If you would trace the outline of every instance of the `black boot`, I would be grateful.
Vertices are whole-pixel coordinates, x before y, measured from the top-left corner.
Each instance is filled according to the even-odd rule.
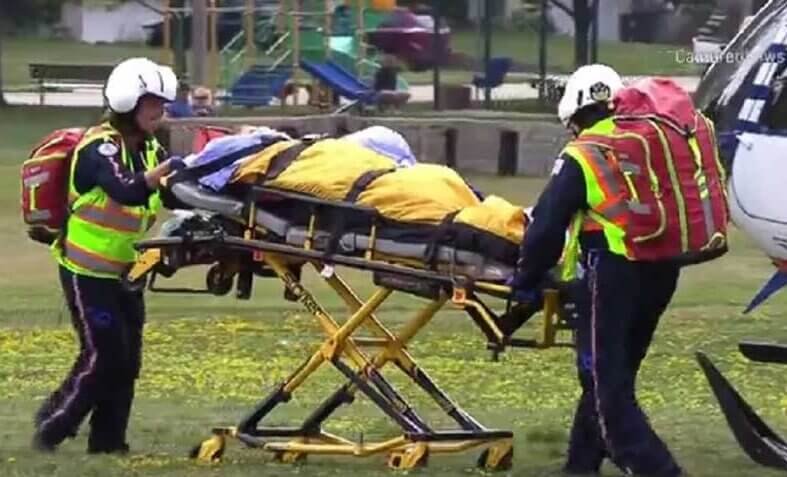
[[[36,451],[44,453],[51,453],[56,451],[57,445],[47,440],[43,434],[38,431],[36,431],[32,439],[31,446]]]

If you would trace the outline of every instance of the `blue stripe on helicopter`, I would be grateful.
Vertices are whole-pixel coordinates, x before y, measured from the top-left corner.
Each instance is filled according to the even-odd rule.
[[[777,271],[758,293],[748,306],[743,314],[747,314],[763,303],[767,299],[772,295],[787,285],[787,273],[779,271]]]

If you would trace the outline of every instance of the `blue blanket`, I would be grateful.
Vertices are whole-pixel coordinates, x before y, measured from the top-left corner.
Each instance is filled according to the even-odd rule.
[[[258,128],[251,132],[243,134],[237,134],[216,138],[208,142],[204,149],[195,155],[189,156],[186,160],[189,167],[205,166],[214,163],[221,163],[220,168],[199,178],[198,181],[201,185],[219,193],[226,186],[239,166],[255,154],[278,141],[291,139],[287,134],[268,128]],[[405,139],[398,133],[388,128],[377,126],[373,126],[341,138],[350,141],[393,159],[399,167],[407,167],[415,164],[416,160]]]
[[[270,129],[265,128],[246,134],[239,134],[222,137],[211,140],[204,149],[188,160],[190,168],[224,160],[229,163],[217,171],[197,179],[201,185],[218,192],[224,188],[240,165],[252,155],[280,140],[290,138],[286,134]]]

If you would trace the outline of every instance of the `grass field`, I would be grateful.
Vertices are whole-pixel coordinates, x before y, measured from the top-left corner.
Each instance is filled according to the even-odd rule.
[[[18,211],[18,167],[33,142],[54,127],[83,124],[96,117],[96,111],[15,108],[0,111],[0,237],[5,245],[0,251],[0,389],[0,476],[235,476],[262,475],[291,476],[390,475],[381,456],[362,460],[311,457],[304,468],[272,463],[269,456],[231,441],[225,461],[218,466],[199,465],[185,458],[190,447],[209,435],[211,426],[235,424],[251,405],[314,349],[320,336],[316,324],[299,308],[282,300],[279,284],[257,281],[253,298],[248,303],[225,297],[149,295],[144,365],[130,427],[131,455],[123,458],[85,456],[85,429],[75,441],[67,441],[55,455],[37,455],[29,449],[34,409],[69,369],[76,347],[56,280],[55,268],[45,249],[25,238]],[[736,342],[745,338],[787,340],[784,322],[785,296],[778,296],[751,316],[740,316],[743,308],[771,268],[740,234],[735,233],[732,253],[716,262],[687,270],[642,370],[639,395],[654,424],[692,476],[724,477],[784,475],[755,466],[737,447],[694,360],[693,352],[704,349],[775,428],[787,430],[787,382],[779,367],[749,364],[736,353]],[[489,360],[482,337],[463,314],[444,310],[414,342],[411,350],[440,385],[482,423],[515,431],[514,476],[550,475],[561,464],[574,403],[578,393],[570,350],[508,351],[497,364]],[[366,399],[360,399],[329,421],[328,430],[354,438],[362,432],[366,441],[390,435],[394,430]],[[325,369],[306,384],[289,405],[271,416],[274,424],[293,424],[342,381],[337,373]],[[472,181],[483,189],[524,204],[532,203],[543,183],[538,180],[473,176]],[[415,473],[443,477],[472,474],[478,450],[453,456],[434,456],[428,468]],[[379,314],[386,322],[395,324],[414,311],[420,300],[404,297],[395,300]],[[407,392],[424,417],[439,424],[447,424],[433,406]],[[346,274],[362,296],[371,294],[370,279],[358,273]],[[318,292],[330,311],[342,310],[336,297]],[[177,283],[196,283],[202,276],[190,272]],[[312,274],[305,283],[325,291]],[[619,475],[613,467],[606,467],[604,475]],[[389,372],[395,383],[404,382]]]
[[[159,61],[162,57],[162,50],[139,44],[90,45],[71,41],[22,38],[4,38],[2,60],[5,86],[13,88],[31,85],[27,65],[32,62],[84,62],[93,63],[114,62],[121,58],[140,55]],[[678,46],[634,43],[599,42],[599,61],[615,66],[623,74],[697,75],[698,71],[689,64],[677,62],[675,52]],[[516,61],[532,66],[532,71],[537,73],[538,55],[538,35],[532,31],[520,32],[499,30],[493,33],[492,56],[510,56]],[[555,73],[566,73],[571,71],[573,66],[573,40],[567,37],[555,36],[548,39],[549,71]],[[479,33],[475,30],[457,30],[453,36],[452,45],[454,50],[480,59],[483,55],[483,50],[479,43]],[[472,72],[454,71],[444,71],[442,80],[448,83],[463,83],[472,81]],[[432,83],[432,72],[421,73],[409,72],[404,75],[413,84]]]

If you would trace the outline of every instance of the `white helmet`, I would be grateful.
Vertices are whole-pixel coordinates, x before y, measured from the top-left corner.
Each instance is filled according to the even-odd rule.
[[[159,65],[146,58],[131,58],[120,63],[113,69],[106,82],[104,93],[109,108],[116,113],[125,113],[133,110],[142,96],[146,94],[152,94],[169,101],[174,101],[177,89],[177,78],[171,67]]]
[[[558,106],[558,115],[562,123],[567,126],[570,120],[579,109],[595,103],[611,101],[617,92],[624,87],[623,81],[616,71],[608,66],[600,64],[584,65],[578,69],[571,75],[566,84],[563,96]]]

